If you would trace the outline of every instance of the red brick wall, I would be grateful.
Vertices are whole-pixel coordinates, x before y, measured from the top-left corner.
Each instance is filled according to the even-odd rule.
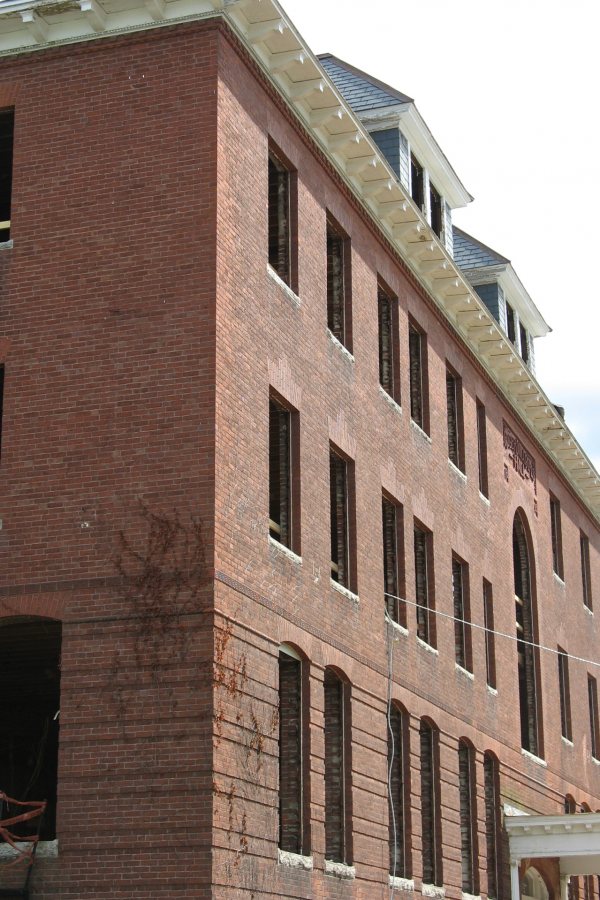
[[[35,866],[36,897],[196,897],[210,895],[211,791],[211,587],[207,576],[213,553],[215,211],[216,93],[216,35],[213,25],[196,25],[1,59],[0,84],[14,86],[16,111],[12,249],[0,251],[1,331],[6,373],[0,492],[0,616],[49,615],[63,620],[58,819],[59,858]]]
[[[586,530],[592,543],[593,591],[598,593],[598,534],[591,520],[480,368],[372,229],[311,145],[223,36],[220,43],[217,364],[216,540],[217,606],[224,622],[234,622],[228,662],[244,672],[229,691],[217,690],[215,701],[221,711],[215,765],[221,792],[216,804],[215,896],[385,897],[388,877],[385,702],[388,666],[386,631],[383,619],[381,505],[382,487],[404,505],[407,598],[415,598],[412,547],[413,517],[433,531],[436,605],[440,612],[452,615],[451,552],[468,562],[472,621],[483,626],[482,578],[493,583],[496,630],[516,635],[511,531],[516,510],[522,508],[532,533],[540,641],[553,648],[558,642],[572,654],[594,659],[597,636],[593,618],[583,607],[579,566],[579,528]],[[445,886],[449,897],[461,897],[458,798],[458,739],[465,736],[477,748],[477,798],[482,891],[486,892],[483,751],[494,750],[500,761],[503,800],[540,812],[558,812],[568,786],[595,809],[600,805],[600,775],[590,758],[585,665],[571,661],[574,747],[561,742],[556,656],[540,654],[546,765],[524,758],[520,747],[516,644],[505,637],[496,640],[498,694],[487,689],[483,631],[473,630],[474,680],[455,668],[453,622],[441,617],[437,620],[438,655],[417,644],[415,609],[408,608],[409,634],[393,645],[393,694],[411,713],[413,861],[417,887],[421,876],[418,737],[419,718],[427,714],[440,728]],[[312,874],[277,866],[277,647],[286,640],[298,646],[311,660],[310,692],[312,843],[315,870]],[[336,665],[352,683],[354,857],[357,880],[346,883],[324,875],[323,670]],[[268,541],[268,387],[273,386],[300,411],[302,561],[294,561]],[[298,302],[267,274],[267,155],[269,138],[298,169]],[[358,604],[331,587],[329,573],[329,442],[341,434],[356,466]],[[350,360],[328,337],[326,322],[326,210],[352,240],[354,360]],[[399,296],[402,411],[392,407],[378,388],[377,276]],[[431,441],[410,423],[407,325],[411,316],[428,335]],[[445,381],[447,363],[462,377],[467,480],[448,465]],[[536,458],[537,496],[512,468],[504,476],[503,418]],[[565,587],[552,575],[548,490],[562,501]],[[490,503],[479,497],[477,469],[476,396],[486,406]]]

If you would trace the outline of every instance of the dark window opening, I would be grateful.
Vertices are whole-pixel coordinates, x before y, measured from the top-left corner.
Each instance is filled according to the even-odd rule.
[[[379,286],[378,291],[379,356],[379,377],[381,386],[396,402],[400,404],[400,384],[399,361],[397,299],[391,296]]]
[[[596,679],[592,676],[588,675],[588,696],[590,723],[591,739],[591,754],[594,759],[600,759],[600,741],[599,724],[598,707],[597,684]]]
[[[464,437],[462,391],[462,379],[450,369],[446,368],[446,377],[447,419],[448,445],[448,455],[451,462],[464,473]]]
[[[296,552],[300,553],[299,538],[299,475],[297,469],[297,442],[298,436],[297,413],[293,413],[271,398],[269,404],[269,532],[272,538]]]
[[[463,892],[472,895],[479,895],[477,823],[476,796],[476,786],[473,748],[464,741],[459,741],[459,786],[460,808],[462,886]]]
[[[352,464],[331,449],[330,454],[330,509],[331,531],[331,578],[348,589],[355,590],[356,584],[355,559],[355,522],[353,472]]]
[[[538,671],[538,652],[534,644],[535,639],[534,614],[532,595],[532,580],[528,546],[523,523],[517,514],[513,527],[513,562],[514,574],[519,693],[520,709],[521,747],[539,757],[542,753],[541,738],[541,713],[537,688],[539,676]]]
[[[351,825],[352,819],[350,781],[351,766],[350,755],[350,709],[348,685],[328,668],[325,672],[324,687],[325,759],[325,858],[332,861],[350,864],[352,860],[351,843]]]
[[[484,788],[485,810],[486,846],[487,880],[488,884],[488,897],[498,900],[500,893],[501,855],[502,851],[501,830],[501,804],[499,780],[499,769],[497,759],[487,751],[484,756]]]
[[[406,627],[406,607],[403,599],[405,591],[404,566],[403,508],[383,496],[382,502],[383,544],[384,584],[385,609],[392,620]]]
[[[570,741],[572,740],[569,676],[568,661],[568,656],[562,648],[558,646],[558,673],[561,722],[561,733],[563,737]]]
[[[10,237],[13,165],[14,121],[14,109],[0,111],[0,241],[8,241]]]
[[[429,196],[430,196],[431,228],[438,237],[441,238],[443,226],[442,203],[442,199],[440,195],[430,182]]]
[[[506,306],[507,328],[507,335],[510,341],[516,346],[516,333],[515,314],[513,309],[507,301]]]
[[[302,661],[284,650],[279,653],[279,847],[285,851],[305,855],[309,853],[308,810],[307,770],[308,754],[305,746],[306,738],[304,721],[303,666]]]
[[[485,406],[477,400],[476,405],[477,431],[478,462],[479,480],[479,489],[481,494],[485,497],[489,497],[488,477],[487,454],[486,415]]]
[[[495,634],[494,629],[493,595],[491,583],[483,578],[483,604],[485,635],[486,671],[486,676],[487,684],[492,688],[496,688]]]
[[[409,360],[411,417],[424,431],[428,432],[427,381],[426,338],[424,334],[411,324],[409,328]]]
[[[394,877],[411,878],[410,844],[410,777],[409,734],[407,714],[394,705],[390,703],[388,725],[389,822],[390,874]]]
[[[40,836],[42,840],[53,840],[56,836],[56,810],[59,733],[61,637],[61,623],[48,619],[22,619],[0,624],[0,658],[2,662],[3,677],[0,698],[0,789],[17,801],[48,801],[41,825]],[[15,831],[22,837],[37,833],[38,820],[15,826]]]
[[[295,272],[294,248],[295,234],[295,186],[290,169],[271,151],[268,162],[268,237],[269,265],[290,288],[295,289]]]
[[[454,618],[455,640],[455,660],[457,664],[467,671],[472,672],[472,648],[470,620],[469,586],[468,581],[468,565],[453,555],[452,562],[452,583]]]
[[[424,206],[424,172],[423,168],[416,159],[412,153],[411,156],[411,195],[414,202],[421,212]]]
[[[523,325],[520,322],[519,326],[520,338],[521,352],[521,356],[524,362],[528,364],[529,358],[529,337],[527,332]]]
[[[327,224],[327,312],[329,329],[339,342],[352,352],[351,281],[350,258],[350,240],[337,224],[328,219]]]
[[[422,720],[420,728],[421,797],[423,883],[439,886],[443,886],[441,818],[439,771],[439,732],[430,723]]]
[[[582,532],[580,532],[580,549],[581,565],[582,581],[583,603],[589,610],[593,610],[592,601],[591,578],[589,543],[588,537]]]
[[[560,502],[555,498],[551,496],[550,501],[551,534],[552,548],[552,554],[553,570],[562,580],[564,576],[563,564],[562,543],[561,514]]]
[[[417,637],[435,647],[436,639],[436,634],[434,610],[434,590],[432,534],[415,524],[414,531],[415,598],[416,602],[417,628]]]

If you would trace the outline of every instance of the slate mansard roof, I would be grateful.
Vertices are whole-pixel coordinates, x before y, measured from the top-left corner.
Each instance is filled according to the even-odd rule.
[[[455,226],[453,226],[453,234],[454,260],[459,267],[464,270],[509,264],[510,260],[498,253]]]
[[[319,62],[346,102],[357,112],[362,112],[401,104],[414,103],[413,99],[388,85],[328,53],[318,55]]]

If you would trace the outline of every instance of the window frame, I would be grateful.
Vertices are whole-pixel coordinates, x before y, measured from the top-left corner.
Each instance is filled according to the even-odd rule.
[[[552,555],[552,565],[553,571],[561,581],[564,581],[564,568],[562,538],[561,508],[560,501],[552,494],[550,494],[549,504],[550,508],[551,541]]]
[[[590,748],[591,755],[593,759],[600,761],[600,728],[598,708],[598,702],[597,679],[588,673],[587,677],[588,681],[588,704],[590,723],[590,735],[591,739]]]
[[[334,218],[328,210],[326,215],[327,273],[327,323],[329,331],[333,336],[349,353],[353,354],[352,305],[352,285],[351,242],[350,237]],[[334,279],[335,273],[333,269],[333,252],[334,240],[339,249],[339,261],[341,285],[337,287]],[[336,316],[341,316],[341,323],[336,322]]]
[[[279,826],[278,848],[285,852],[291,852],[306,856],[311,854],[310,797],[310,730],[308,726],[310,709],[310,685],[308,660],[291,646],[285,644],[280,646],[278,658],[279,686]],[[283,839],[284,819],[282,808],[283,785],[289,788],[290,780],[286,777],[282,759],[282,731],[285,719],[282,703],[281,677],[282,660],[293,660],[299,667],[299,704],[298,715],[299,723],[298,736],[300,744],[299,785],[299,794],[296,798],[299,822],[296,849],[291,849],[290,843]]]
[[[571,714],[568,654],[559,646],[557,646],[558,679],[559,683],[559,695],[561,727],[561,734],[564,739],[572,743],[572,725]]]
[[[478,459],[479,491],[486,499],[489,499],[488,464],[487,455],[487,418],[485,405],[476,397],[476,417],[477,437]]]
[[[582,585],[583,603],[589,611],[593,611],[592,585],[589,540],[588,536],[580,529],[580,557],[581,563]]]
[[[482,578],[482,585],[483,606],[484,620],[484,626],[485,630],[484,634],[486,661],[486,683],[493,690],[497,690],[495,645],[493,591],[492,584],[486,578]]]
[[[387,613],[394,622],[406,628],[407,624],[406,604],[404,599],[406,595],[405,572],[404,517],[403,506],[384,491],[382,497],[383,554],[384,584],[384,603]],[[395,582],[395,590],[391,590],[392,582]],[[394,558],[390,560],[390,548]],[[391,515],[393,511],[393,522],[390,522]],[[386,529],[393,533],[388,534]]]
[[[377,291],[378,313],[379,382],[382,389],[400,406],[401,403],[400,360],[398,298],[384,283],[378,280]],[[389,334],[387,352],[388,359],[387,363],[388,371],[386,375],[385,344],[383,337],[384,332],[382,310],[387,304],[388,310],[387,320],[388,318]]]
[[[440,767],[439,730],[435,724],[428,719],[424,718],[420,722],[419,736],[420,764],[421,812],[423,883],[443,887],[443,863],[441,819]],[[425,769],[430,768],[430,785],[427,798],[424,782]],[[427,808],[430,807],[431,828],[427,828]],[[424,760],[424,750],[428,752],[429,760]]]
[[[8,106],[0,109],[0,243],[11,241],[12,204],[14,157],[15,119],[15,106]],[[6,183],[2,184],[3,179]]]
[[[271,538],[297,555],[301,555],[301,535],[300,470],[299,466],[300,454],[300,440],[299,413],[276,392],[272,388],[269,393],[269,444],[268,448],[269,470],[269,534]],[[287,421],[287,450],[288,454],[287,467],[287,503],[281,495],[281,486],[277,489],[274,484],[274,476],[272,464],[274,454],[272,443],[273,429],[272,414],[275,409],[280,418],[285,416]],[[275,492],[279,494],[279,521],[273,518],[276,503]],[[287,505],[287,522],[282,514],[282,508]],[[281,482],[281,458],[278,459],[278,466]]]
[[[353,855],[352,824],[353,815],[352,802],[352,748],[351,691],[349,681],[338,670],[327,666],[324,673],[324,766],[325,800],[324,818],[325,834],[325,860],[348,865],[352,865]],[[336,791],[339,795],[339,803],[338,814],[341,832],[336,840],[332,832],[334,824],[332,820],[331,779],[332,754],[331,749],[332,738],[328,731],[328,699],[327,682],[336,681],[340,695],[340,732],[337,742],[337,755],[342,758],[339,765],[340,781],[339,787]],[[329,708],[329,717],[333,713]]]
[[[469,673],[473,674],[472,634],[470,610],[469,569],[468,564],[456,554],[452,552],[452,587],[455,641],[455,663]]]
[[[427,335],[414,320],[410,317],[408,330],[409,352],[410,413],[412,421],[424,432],[428,435],[430,431],[429,422],[429,397]]]
[[[388,708],[388,825],[390,857],[389,862],[389,873],[391,877],[412,878],[411,829],[410,724],[408,712],[397,702],[390,700]],[[399,841],[395,813],[398,808],[402,822],[401,829],[402,833]],[[399,788],[397,794],[393,795],[394,788],[397,784]],[[398,865],[398,849],[401,859]],[[394,730],[395,725],[399,726]]]
[[[475,769],[475,749],[471,743],[464,739],[460,739],[458,747],[459,769],[458,775],[460,828],[461,836],[461,866],[462,888],[463,894],[474,896],[479,895],[479,854],[477,824],[477,793]]]
[[[436,648],[435,584],[433,544],[433,533],[415,518],[413,529],[413,534],[415,593],[417,628],[417,637],[431,647]],[[424,556],[425,572],[419,575],[419,570],[418,552]],[[423,549],[417,548],[417,541],[422,539],[423,543]]]
[[[331,544],[330,575],[333,582],[355,594],[357,594],[356,526],[355,462],[331,442],[329,446],[330,494],[330,526]],[[341,505],[337,495],[342,480],[344,497]],[[343,558],[340,578],[340,554]],[[342,515],[339,517],[340,505]],[[336,467],[334,480],[334,467]]]
[[[448,448],[448,459],[465,475],[465,449],[462,378],[450,364],[446,362],[446,400]],[[452,430],[454,430],[454,440],[452,440]]]
[[[294,293],[298,294],[298,255],[297,172],[281,150],[269,140],[268,155],[267,208],[267,223],[268,239],[267,243],[269,267]],[[274,172],[279,178],[279,188],[273,182]],[[277,235],[275,240],[274,224],[276,224]]]

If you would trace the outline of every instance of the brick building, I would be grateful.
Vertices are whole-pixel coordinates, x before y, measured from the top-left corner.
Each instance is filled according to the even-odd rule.
[[[410,99],[332,56],[314,57],[275,0],[68,0],[64,3],[3,0],[0,10],[2,476],[0,480],[0,664],[1,678],[0,790],[20,802],[48,799],[30,887],[35,898],[360,897],[399,895],[508,897],[512,896],[565,897],[567,874],[598,872],[600,764],[596,667],[600,478],[533,375],[533,343],[548,327],[507,259],[452,226],[452,210],[471,199]],[[9,845],[0,848],[0,876],[6,889],[24,878]],[[571,895],[593,900],[595,879],[571,881]],[[536,826],[537,846],[523,842]]]

